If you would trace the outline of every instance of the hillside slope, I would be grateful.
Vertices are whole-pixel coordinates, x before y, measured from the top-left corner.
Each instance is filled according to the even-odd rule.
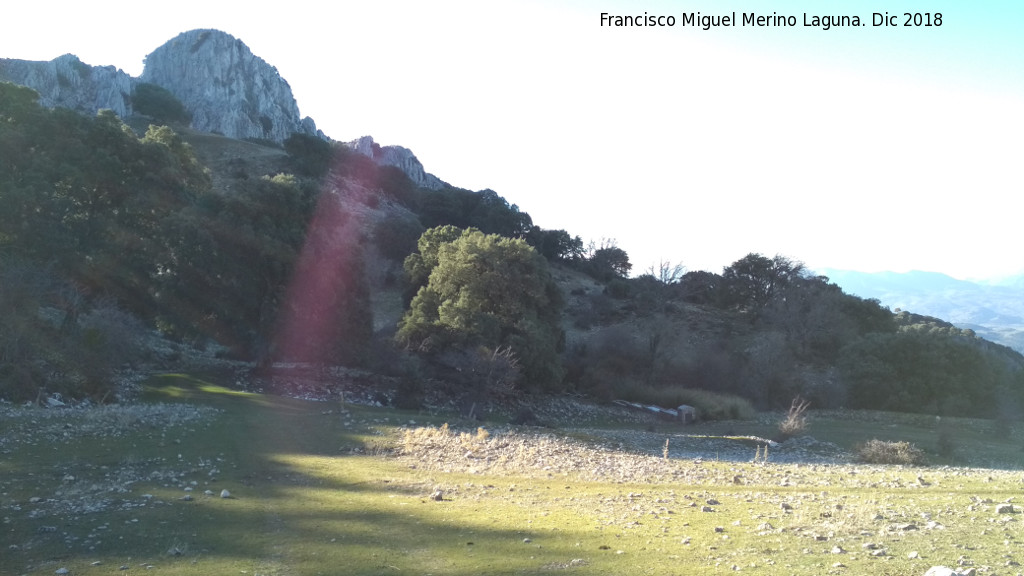
[[[955,279],[940,273],[913,271],[905,273],[882,272],[868,273],[828,269],[823,272],[846,292],[866,298],[876,298],[884,305],[944,319],[962,328],[969,328],[987,339],[1024,353],[1024,291],[1019,278],[996,284],[988,284]]]

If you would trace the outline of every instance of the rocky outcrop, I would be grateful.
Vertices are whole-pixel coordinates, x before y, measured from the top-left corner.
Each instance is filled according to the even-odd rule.
[[[302,119],[290,87],[274,67],[255,55],[243,42],[226,33],[215,30],[194,30],[178,35],[147,56],[141,81],[159,85],[174,94],[193,115],[193,127],[198,130],[220,133],[233,138],[257,138],[281,142],[296,132],[324,137],[309,117]]]
[[[70,54],[45,62],[0,59],[0,79],[27,86],[39,92],[41,104],[48,107],[63,107],[92,114],[105,107],[125,118],[133,113],[131,98],[135,86],[142,82],[155,84],[171,92],[192,113],[192,127],[197,130],[218,133],[236,139],[255,138],[282,142],[295,132],[327,139],[310,117],[302,118],[290,87],[275,68],[254,54],[241,40],[218,30],[194,30],[180,34],[147,55],[143,74],[137,79],[111,66],[89,66]],[[404,172],[417,186],[433,189],[443,188],[446,184],[435,176],[426,172],[422,164],[409,149],[399,146],[380,146],[368,135],[351,142],[347,146],[374,160],[378,165],[395,166]]]
[[[0,59],[0,81],[7,81],[34,89],[40,96],[40,104],[47,107],[62,107],[93,115],[100,109],[110,109],[124,118],[132,113],[131,96],[136,81],[130,75],[112,66],[91,66],[82,62],[78,57],[72,54],[66,54],[50,61],[32,61],[9,59]]]
[[[399,146],[381,146],[375,142],[371,136],[364,136],[347,144],[350,148],[372,159],[379,165],[395,166],[401,170],[418,186],[435,190],[443,187],[447,184],[435,176],[426,172],[422,164],[409,149]]]

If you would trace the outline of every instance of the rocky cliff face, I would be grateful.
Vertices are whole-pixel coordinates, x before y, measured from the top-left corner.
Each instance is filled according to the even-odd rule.
[[[62,107],[94,115],[99,109],[110,109],[122,117],[132,114],[131,96],[136,80],[126,73],[112,66],[89,66],[70,53],[48,61],[31,61],[8,59],[0,59],[0,80],[30,87],[40,93],[40,103],[47,107]]]
[[[70,53],[48,62],[0,59],[0,80],[27,86],[39,92],[41,104],[48,107],[63,107],[94,115],[99,109],[110,109],[123,118],[133,114],[131,96],[136,85],[143,81],[158,85],[173,93],[193,115],[192,127],[201,131],[216,132],[232,138],[258,138],[281,142],[296,132],[328,139],[308,116],[302,119],[289,85],[271,65],[253,54],[243,42],[226,33],[215,30],[194,30],[180,34],[148,55],[142,76],[137,79],[112,66],[89,66]],[[374,160],[377,164],[394,166],[405,172],[416,185],[439,190],[447,184],[428,172],[409,149],[399,146],[380,146],[368,135],[352,142],[348,146]]]
[[[295,132],[321,136],[311,118],[300,118],[298,107],[289,85],[272,66],[253,54],[243,42],[226,33],[215,30],[193,30],[179,35],[158,48],[147,57],[140,81],[156,84],[172,92],[193,113],[193,127],[199,130],[221,133],[232,138],[258,138],[281,142]]]
[[[347,144],[350,148],[373,159],[379,165],[395,166],[404,172],[417,185],[426,188],[435,190],[444,187],[445,183],[435,176],[426,172],[422,164],[409,149],[399,146],[381,146],[375,142],[371,136],[364,136]]]

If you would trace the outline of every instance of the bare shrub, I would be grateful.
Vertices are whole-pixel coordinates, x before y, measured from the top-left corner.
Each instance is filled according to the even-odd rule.
[[[919,465],[925,464],[925,453],[913,444],[905,441],[898,442],[873,439],[857,446],[857,456],[863,462],[873,464]]]
[[[805,433],[807,428],[807,419],[805,414],[811,403],[798,395],[791,401],[791,405],[785,417],[779,424],[779,432],[781,439],[785,440]]]
[[[407,454],[429,452],[435,453],[440,450],[453,448],[464,449],[486,444],[490,436],[490,432],[479,426],[474,433],[468,432],[454,432],[446,423],[439,427],[422,427],[404,430],[401,440],[401,451]]]

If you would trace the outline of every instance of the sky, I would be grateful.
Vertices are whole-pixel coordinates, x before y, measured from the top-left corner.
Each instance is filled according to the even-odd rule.
[[[529,214],[540,227],[566,230],[586,241],[614,240],[640,273],[661,261],[714,272],[752,252],[790,257],[814,269],[934,271],[965,279],[990,279],[1024,273],[1024,254],[1019,250],[1024,132],[1024,1],[879,0],[873,3],[811,0],[550,0],[434,0],[224,2],[185,0],[143,7],[135,1],[7,2],[0,20],[0,58],[47,60],[72,52],[90,65],[113,65],[138,77],[146,55],[182,31],[211,27],[234,35],[279,71],[292,88],[302,114],[311,116],[327,135],[342,142],[371,134],[379,144],[410,147],[429,172],[458,187],[494,190]],[[684,13],[708,16],[756,14],[794,16],[796,27],[683,26]],[[601,27],[602,14],[674,16],[675,27]],[[859,16],[864,26],[803,26],[817,16]],[[873,12],[895,17],[895,26],[873,26]],[[902,26],[907,11],[933,26]]]

